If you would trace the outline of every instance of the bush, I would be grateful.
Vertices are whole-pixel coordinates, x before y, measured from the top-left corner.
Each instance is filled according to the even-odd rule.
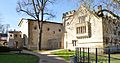
[[[0,52],[10,52],[10,48],[9,47],[1,46],[0,47]]]

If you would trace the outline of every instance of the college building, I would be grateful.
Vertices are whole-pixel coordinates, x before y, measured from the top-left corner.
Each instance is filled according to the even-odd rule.
[[[69,49],[73,50],[77,47],[98,48],[112,47],[116,46],[120,46],[120,18],[118,17],[117,17],[111,13],[106,11],[106,14],[102,13],[104,12],[100,12],[102,9],[102,5],[98,6],[98,11],[96,12],[97,11],[92,11],[86,7],[82,5],[81,5],[79,9],[64,13],[63,16],[63,23],[65,31],[64,34],[64,47],[65,49]]]
[[[62,23],[59,23],[47,21],[43,21],[42,35],[41,48],[42,49],[58,49],[63,48],[63,27]],[[37,20],[29,19],[22,19],[19,24],[18,26],[19,26],[21,31],[23,35],[23,47],[25,47],[32,50],[38,50],[39,48],[39,34],[38,21]],[[41,24],[41,21],[40,22]]]

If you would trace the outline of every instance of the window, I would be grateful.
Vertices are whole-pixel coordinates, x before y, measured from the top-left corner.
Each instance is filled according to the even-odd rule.
[[[38,28],[35,26],[34,29],[35,30]]]
[[[12,37],[12,35],[9,36]]]
[[[87,33],[86,32],[86,26],[80,26],[82,27],[77,27],[76,29],[76,33],[79,34]]]
[[[23,41],[24,46],[26,46],[26,39],[25,41],[26,38],[24,34]]]
[[[109,37],[104,38],[106,39],[105,45],[106,44],[107,45],[110,39],[109,38]]]
[[[47,28],[47,31],[51,30],[49,29],[51,28]]]
[[[117,44],[118,40],[116,39],[114,39],[114,44]]]
[[[59,29],[59,32],[61,32],[61,29]]]
[[[85,21],[85,16],[80,16],[79,19],[79,23],[84,23]]]
[[[15,34],[15,37],[17,37],[17,34]]]
[[[21,35],[20,36],[21,38]]]
[[[120,36],[120,31],[118,31],[118,36]]]
[[[114,30],[114,35],[116,35],[116,30]]]
[[[53,34],[55,34],[55,31],[53,31]]]
[[[77,40],[72,40],[72,41],[73,46],[77,46],[76,45]]]
[[[68,25],[71,23],[67,22],[67,26]]]

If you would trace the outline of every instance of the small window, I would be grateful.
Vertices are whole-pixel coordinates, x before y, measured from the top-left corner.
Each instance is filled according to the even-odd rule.
[[[21,35],[20,36],[21,38]]]
[[[118,36],[120,36],[120,31],[118,31]]]
[[[68,25],[71,23],[67,22],[67,26]]]
[[[79,23],[85,23],[85,16],[81,16],[77,19],[79,19]]]
[[[17,34],[15,34],[15,37],[17,37]]]
[[[47,31],[51,30],[49,29],[51,28],[47,28]]]
[[[38,28],[35,26],[34,29],[35,30]]]
[[[73,47],[74,46],[78,45],[77,44],[77,40],[72,40]]]
[[[117,44],[118,40],[116,39],[114,39],[114,44]]]
[[[107,37],[105,38],[106,42],[105,41],[106,45],[108,44],[110,39],[108,38],[110,37]]]
[[[55,31],[53,31],[53,34],[55,34]]]
[[[61,29],[59,29],[59,32],[61,32]]]
[[[12,37],[12,35],[9,36]]]
[[[114,21],[113,24],[116,24]]]
[[[114,31],[114,35],[116,35],[117,34],[115,29]]]

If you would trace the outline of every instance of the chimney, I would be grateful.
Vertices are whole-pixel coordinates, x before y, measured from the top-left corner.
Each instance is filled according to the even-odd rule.
[[[98,7],[98,11],[101,11],[102,9],[102,5],[99,5]]]
[[[102,10],[102,5],[99,5],[98,7],[98,15],[99,17],[103,17],[104,16],[103,12],[99,12],[100,11]]]

